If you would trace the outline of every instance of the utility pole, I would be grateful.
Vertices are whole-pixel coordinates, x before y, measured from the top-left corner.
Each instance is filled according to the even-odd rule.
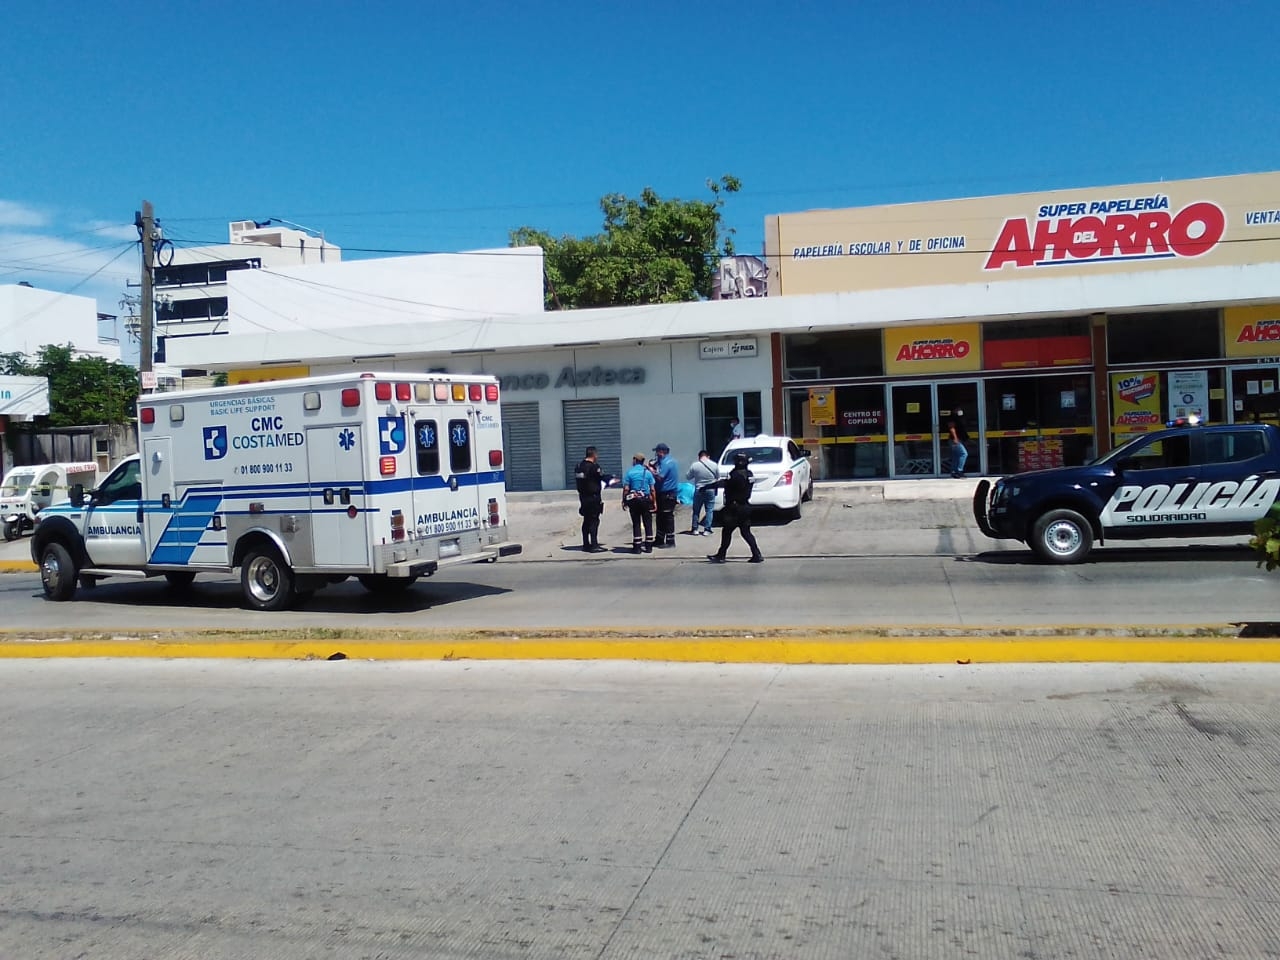
[[[153,275],[155,230],[153,205],[144,199],[141,212],[136,214],[135,223],[141,234],[142,256],[140,321],[140,371],[142,375],[144,391],[151,389],[147,381],[151,379],[148,375],[153,373],[154,337]]]

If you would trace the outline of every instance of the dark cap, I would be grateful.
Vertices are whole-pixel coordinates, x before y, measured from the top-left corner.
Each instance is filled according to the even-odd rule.
[[[653,448],[655,452],[659,452],[666,453],[671,451],[668,445],[664,443],[659,443]]]
[[[744,452],[737,452],[734,457],[734,461],[735,465],[740,465],[744,466],[749,463],[750,459],[749,455]]]

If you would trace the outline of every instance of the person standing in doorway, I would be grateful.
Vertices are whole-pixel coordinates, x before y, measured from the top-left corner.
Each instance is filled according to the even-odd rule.
[[[729,442],[743,438],[743,429],[740,421],[736,416],[731,420],[730,427],[730,431]]]
[[[625,473],[623,479],[622,506],[630,512],[633,534],[632,553],[652,553],[654,537],[653,515],[656,504],[655,497],[655,480],[652,472],[646,464],[644,453],[638,453],[633,456],[633,465]],[[643,541],[640,535],[643,524]]]
[[[965,465],[968,457],[967,443],[969,438],[964,422],[964,410],[956,409],[947,426],[950,445],[951,477],[958,479],[963,478]]]
[[[575,482],[580,501],[579,512],[582,518],[582,551],[590,553],[604,552],[604,548],[599,544],[598,535],[600,517],[603,511],[602,488],[609,478],[603,475],[597,461],[597,449],[593,446],[588,446],[585,451],[584,459],[575,466]]]
[[[656,485],[657,518],[656,523],[656,547],[675,547],[675,514],[679,481],[677,461],[670,455],[670,449],[666,443],[660,443],[653,448],[656,455],[654,466]]]
[[[745,452],[738,452],[734,458],[734,467],[726,478],[715,482],[714,487],[725,489],[725,505],[721,512],[722,520],[721,544],[717,553],[708,556],[708,560],[714,563],[724,563],[734,530],[738,529],[751,551],[750,563],[762,563],[764,559],[751,530],[751,507],[749,501],[752,485],[752,475],[748,469],[749,457]]]
[[[712,535],[716,489],[713,485],[720,476],[715,461],[711,459],[707,450],[700,450],[698,457],[687,473],[686,480],[694,485],[695,490],[691,508],[690,534]],[[701,515],[701,530],[699,521]]]

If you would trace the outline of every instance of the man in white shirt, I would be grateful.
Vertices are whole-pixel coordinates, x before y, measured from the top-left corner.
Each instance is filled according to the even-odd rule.
[[[715,461],[711,459],[707,450],[700,450],[697,459],[688,470],[686,480],[692,483],[695,488],[691,511],[691,525],[690,534],[712,535],[712,527],[716,490],[713,485],[718,479],[718,469]],[[700,512],[702,516],[701,525],[699,521]]]

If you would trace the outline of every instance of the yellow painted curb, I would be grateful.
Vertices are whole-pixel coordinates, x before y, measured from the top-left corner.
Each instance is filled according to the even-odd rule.
[[[18,561],[0,560],[0,572],[37,572],[39,568],[32,561]]]
[[[638,639],[577,637],[566,639],[428,641],[356,640],[258,641],[252,640],[175,641],[130,639],[90,640],[17,640],[0,643],[0,658],[206,658],[324,660],[333,657],[367,660],[605,660],[687,662],[809,664],[956,664],[1071,662],[1280,662],[1280,642],[1206,637],[1085,637],[1008,636],[913,638],[873,637],[836,640],[798,637],[763,639],[711,638]]]

